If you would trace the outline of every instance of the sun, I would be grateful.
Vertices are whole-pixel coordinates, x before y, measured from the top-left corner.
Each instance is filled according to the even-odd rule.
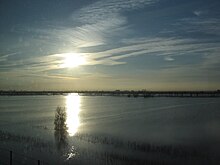
[[[84,65],[86,62],[85,57],[80,54],[76,53],[67,53],[65,54],[64,55],[64,59],[63,59],[61,64],[60,67],[63,68],[74,68],[80,66],[80,65]]]

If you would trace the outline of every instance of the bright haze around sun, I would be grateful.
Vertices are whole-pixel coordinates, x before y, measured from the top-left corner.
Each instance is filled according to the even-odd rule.
[[[75,53],[65,53],[64,56],[64,58],[61,63],[60,68],[73,68],[78,67],[82,65],[85,65],[86,64],[86,60],[85,57],[79,54]]]

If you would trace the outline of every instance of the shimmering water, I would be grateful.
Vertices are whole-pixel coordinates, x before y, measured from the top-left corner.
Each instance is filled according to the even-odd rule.
[[[73,163],[84,164],[146,164],[150,161],[159,164],[159,161],[171,164],[213,164],[219,163],[220,149],[220,98],[136,98],[101,96],[80,96],[76,94],[72,94],[65,96],[0,96],[0,164],[7,164],[8,160],[8,150],[13,150],[13,158],[17,164],[29,164],[39,159],[49,164],[69,164]],[[64,107],[67,115],[66,122],[66,131],[62,132],[54,132],[54,125],[55,111],[57,106]]]

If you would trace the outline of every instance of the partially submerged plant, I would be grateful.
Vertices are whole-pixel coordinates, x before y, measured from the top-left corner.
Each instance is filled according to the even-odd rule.
[[[54,133],[55,139],[57,146],[58,150],[63,149],[68,145],[67,138],[67,134],[66,117],[67,117],[65,108],[63,107],[57,107],[55,113],[54,126],[55,124],[54,128],[55,132]]]
[[[63,108],[61,107],[57,107],[56,109],[54,122],[55,126],[54,129],[57,131],[62,131],[66,130],[66,118],[67,114],[66,116],[66,111],[64,107]]]

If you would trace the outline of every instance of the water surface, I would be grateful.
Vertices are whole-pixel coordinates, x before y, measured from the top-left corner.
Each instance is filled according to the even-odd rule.
[[[215,163],[219,161],[218,156],[220,156],[220,113],[219,109],[220,105],[220,98],[214,98],[134,98],[122,97],[100,96],[80,96],[76,94],[72,94],[65,96],[0,96],[0,128],[1,134],[0,141],[1,155],[7,157],[1,159],[2,163],[7,162],[8,150],[13,150],[15,154],[18,153],[35,159],[39,159],[49,164],[57,163],[66,164],[74,162],[81,164],[113,164],[140,163],[157,160],[174,164],[181,161],[190,164],[201,164],[201,162]],[[56,106],[65,107],[67,115],[66,122],[67,127],[65,132],[59,133],[55,132],[54,127],[54,121]],[[29,160],[17,156],[16,160],[25,163]],[[155,161],[155,165],[159,162]]]

